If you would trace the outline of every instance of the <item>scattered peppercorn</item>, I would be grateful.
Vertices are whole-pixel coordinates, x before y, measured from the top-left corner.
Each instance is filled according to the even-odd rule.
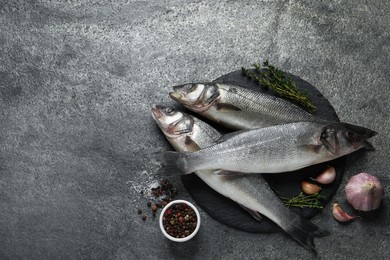
[[[163,208],[164,207],[171,201],[172,201],[177,194],[177,190],[175,189],[170,181],[166,179],[161,179],[159,182],[159,186],[151,188],[151,193],[154,198],[152,201],[147,201],[147,206],[151,208],[152,214],[154,219],[159,208]],[[144,213],[145,217],[143,215],[142,218],[145,221],[147,217]],[[142,214],[142,209],[140,213],[138,210],[138,214]],[[156,203],[152,203],[153,200]],[[144,194],[146,193],[145,191]]]

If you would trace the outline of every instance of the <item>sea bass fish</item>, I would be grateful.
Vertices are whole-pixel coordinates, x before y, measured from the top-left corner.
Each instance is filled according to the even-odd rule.
[[[209,119],[232,129],[249,129],[260,128],[280,124],[303,121],[315,121],[319,119],[301,108],[292,103],[281,98],[276,97],[259,92],[233,85],[217,83],[191,83],[172,87],[175,90],[169,94],[172,99],[183,105],[187,108]]]
[[[203,181],[213,189],[224,196],[234,201],[243,207],[257,219],[259,219],[259,213],[267,217],[278,225],[286,232],[311,252],[315,253],[313,238],[327,235],[327,232],[321,229],[316,225],[296,214],[284,206],[280,200],[270,188],[268,184],[261,175],[239,176],[220,176],[214,174],[209,170],[195,172]],[[220,134],[210,126],[194,117],[166,107],[160,106],[153,106],[152,111],[153,117],[168,140],[177,151],[186,152],[193,152],[201,148],[204,148],[213,144],[220,138]]]
[[[318,122],[301,122],[272,126],[258,129],[237,131],[226,135],[216,144],[192,153],[165,152],[164,157],[166,163],[161,170],[164,174],[174,173],[187,174],[199,170],[206,170],[213,169],[220,174],[253,173],[276,173],[294,171],[312,165],[332,160],[351,153],[364,147],[374,149],[367,140],[378,133],[366,128],[343,123],[316,121]]]

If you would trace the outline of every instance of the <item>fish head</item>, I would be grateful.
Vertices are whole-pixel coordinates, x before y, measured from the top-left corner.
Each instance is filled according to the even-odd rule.
[[[194,119],[191,117],[183,113],[172,108],[167,107],[160,105],[153,105],[152,110],[151,108],[153,118],[157,123],[165,135],[170,138],[176,138],[181,136],[192,132],[194,125]]]
[[[362,127],[344,123],[333,123],[323,128],[321,133],[320,140],[322,144],[333,156],[338,157],[351,153],[362,148],[366,148],[372,150],[373,148],[371,144],[366,140],[378,134],[376,132],[367,128]]]
[[[205,111],[211,107],[216,101],[220,99],[220,93],[218,88],[215,84],[211,83],[192,83],[190,84],[179,85],[173,87],[173,92],[169,93],[170,97],[177,102],[180,103],[189,109],[195,112],[201,112]]]

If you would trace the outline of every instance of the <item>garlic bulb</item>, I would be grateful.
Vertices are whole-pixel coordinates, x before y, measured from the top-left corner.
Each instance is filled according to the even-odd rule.
[[[332,207],[332,213],[334,218],[340,222],[347,222],[356,218],[356,216],[352,216],[348,214],[342,209],[338,203],[334,203]]]
[[[368,211],[376,209],[380,206],[384,191],[382,186],[377,177],[371,175],[366,173],[361,173],[352,177],[347,184],[345,188],[345,192],[347,197],[348,202],[357,210],[364,211]]]

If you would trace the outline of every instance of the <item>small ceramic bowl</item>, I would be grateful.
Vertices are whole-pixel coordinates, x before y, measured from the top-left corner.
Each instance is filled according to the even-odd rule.
[[[187,201],[183,200],[174,200],[166,205],[162,210],[160,215],[159,222],[160,228],[165,237],[175,242],[185,242],[193,238],[197,233],[200,227],[200,216],[199,212],[195,206],[191,203]],[[194,231],[189,235],[183,238],[176,238],[169,235],[166,231],[163,225],[163,218],[165,214],[167,209],[169,209],[172,205],[177,204],[183,204],[181,203],[185,204],[191,208],[192,208],[196,215],[197,221],[196,227]]]

